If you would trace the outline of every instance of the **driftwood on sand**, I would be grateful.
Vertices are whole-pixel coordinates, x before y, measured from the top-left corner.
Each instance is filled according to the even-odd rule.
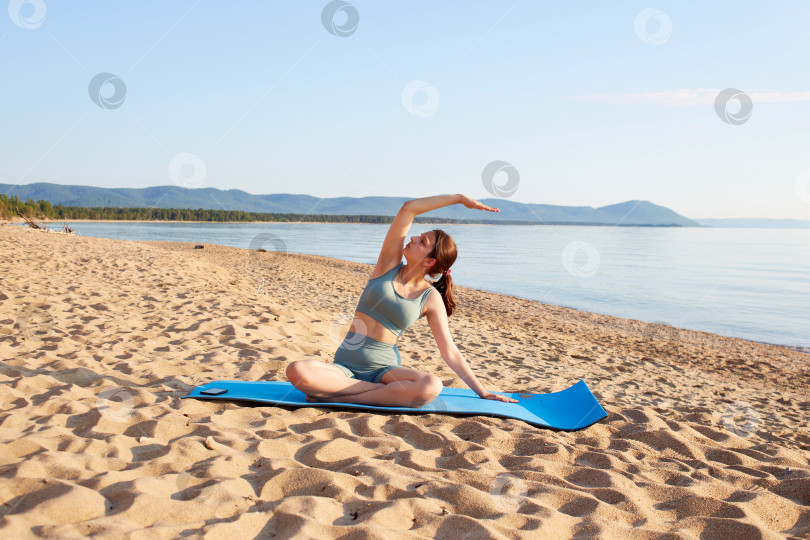
[[[24,219],[27,224],[32,228],[39,230],[49,230],[45,227],[43,227],[39,225],[32,219],[27,217],[20,212],[18,208],[14,207],[20,217]]]
[[[69,226],[67,222],[64,223],[63,231],[55,231],[50,229],[45,226],[40,225],[35,221],[31,218],[27,217],[20,212],[18,208],[14,207],[18,215],[28,224],[30,228],[47,232],[52,232],[62,234],[73,234],[74,232]]]

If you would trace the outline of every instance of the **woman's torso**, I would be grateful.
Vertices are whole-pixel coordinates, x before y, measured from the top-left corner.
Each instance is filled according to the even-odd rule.
[[[349,331],[369,337],[369,338],[391,344],[396,344],[398,337],[395,333],[367,314],[355,310],[353,319]],[[398,295],[405,299],[412,300],[416,300],[427,290],[431,288],[430,286],[417,290],[408,291],[404,290],[401,283],[396,283],[396,274],[391,284]],[[369,281],[381,277],[401,263],[389,264],[387,268],[382,268],[380,272],[373,272],[379,275],[370,277]],[[420,318],[426,314],[424,308],[419,316]]]

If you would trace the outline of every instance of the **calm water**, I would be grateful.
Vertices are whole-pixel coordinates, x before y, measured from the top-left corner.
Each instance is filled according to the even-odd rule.
[[[460,252],[453,269],[453,279],[460,285],[588,311],[764,342],[797,347],[810,347],[810,229],[723,229],[541,226],[446,225],[442,228],[455,238]],[[84,223],[74,223],[70,225],[79,235],[130,240],[157,240],[212,243],[243,248],[282,250],[375,264],[388,225],[291,223],[285,224]],[[415,235],[437,227],[415,223],[408,234]]]

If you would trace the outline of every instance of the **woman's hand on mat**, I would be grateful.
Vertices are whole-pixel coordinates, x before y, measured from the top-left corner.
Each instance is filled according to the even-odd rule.
[[[499,209],[488,206],[463,194],[458,194],[461,198],[460,204],[463,204],[465,207],[473,209],[483,210],[495,212],[499,212]]]
[[[520,401],[503,395],[490,392],[487,392],[479,397],[483,399],[487,399],[500,401],[510,403],[517,403]]]

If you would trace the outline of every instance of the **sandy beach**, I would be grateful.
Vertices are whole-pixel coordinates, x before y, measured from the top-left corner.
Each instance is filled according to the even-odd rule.
[[[259,252],[207,244],[120,241],[50,233],[0,225],[0,393],[0,538],[172,538],[205,535],[212,538],[586,538],[749,539],[810,538],[810,380],[807,354],[792,349],[573,310],[457,286],[458,309],[449,320],[454,340],[481,382],[491,391],[539,393],[559,391],[584,378],[609,417],[577,433],[542,429],[517,420],[482,416],[417,415],[316,407],[255,406],[181,398],[196,386],[220,379],[286,381],[285,368],[290,361],[307,358],[330,361],[347,328],[372,266],[315,256]],[[399,345],[404,365],[438,374],[445,387],[467,388],[441,358],[426,321],[420,320],[403,334]]]

